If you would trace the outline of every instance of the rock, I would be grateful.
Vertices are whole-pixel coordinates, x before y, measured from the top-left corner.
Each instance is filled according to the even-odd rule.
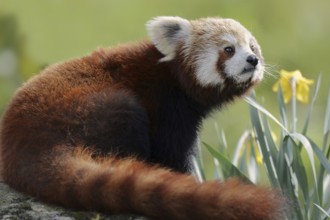
[[[36,199],[22,194],[12,189],[7,185],[0,181],[0,220],[148,220],[143,217],[134,216],[130,215],[114,215],[108,216],[101,214],[89,212],[75,211],[62,208],[45,204],[40,201]]]

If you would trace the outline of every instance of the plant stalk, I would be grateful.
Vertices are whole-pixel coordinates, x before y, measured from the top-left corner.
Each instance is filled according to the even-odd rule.
[[[297,104],[296,106],[296,77],[294,77],[292,78],[290,84],[291,82],[292,96],[292,102],[291,100],[292,108],[292,127],[291,131],[292,133],[296,133],[296,127],[297,121],[296,108]]]

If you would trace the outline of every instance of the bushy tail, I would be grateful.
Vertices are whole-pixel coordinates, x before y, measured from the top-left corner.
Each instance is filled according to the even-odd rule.
[[[12,175],[23,175],[32,179],[28,182],[24,180],[22,185],[16,183],[21,178],[18,176],[16,182],[11,184],[22,190],[49,202],[60,204],[69,207],[112,213],[132,213],[146,216],[155,219],[173,220],[178,219],[192,219],[245,220],[266,220],[281,219],[281,211],[284,204],[280,196],[274,191],[266,188],[243,184],[234,179],[224,182],[215,181],[202,183],[197,183],[192,176],[180,174],[155,166],[150,166],[134,159],[118,159],[111,157],[103,159],[94,159],[90,151],[80,149],[53,152],[52,158],[45,158],[41,161],[32,161],[41,166],[30,169]]]

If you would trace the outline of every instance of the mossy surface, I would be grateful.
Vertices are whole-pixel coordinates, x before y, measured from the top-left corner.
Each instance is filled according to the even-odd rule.
[[[45,204],[40,201],[36,199],[20,193],[12,189],[4,183],[0,182],[0,220],[22,220],[20,219],[29,220],[45,220],[49,219],[56,220],[147,220],[146,218],[129,215],[115,215],[109,216],[101,214],[89,212],[75,211],[62,208]]]

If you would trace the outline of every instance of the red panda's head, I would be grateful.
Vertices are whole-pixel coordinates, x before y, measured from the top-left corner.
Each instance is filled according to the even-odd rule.
[[[246,87],[250,87],[263,79],[264,61],[262,56],[260,47],[253,35],[237,21],[231,19],[215,18],[207,18],[189,21],[179,17],[156,17],[147,23],[147,28],[151,38],[157,49],[165,56],[159,61],[170,61],[175,59],[179,56],[183,58],[184,65],[190,66],[188,68],[193,69],[194,78],[201,87],[213,87],[224,88],[226,81],[230,81],[236,86],[244,85]]]

